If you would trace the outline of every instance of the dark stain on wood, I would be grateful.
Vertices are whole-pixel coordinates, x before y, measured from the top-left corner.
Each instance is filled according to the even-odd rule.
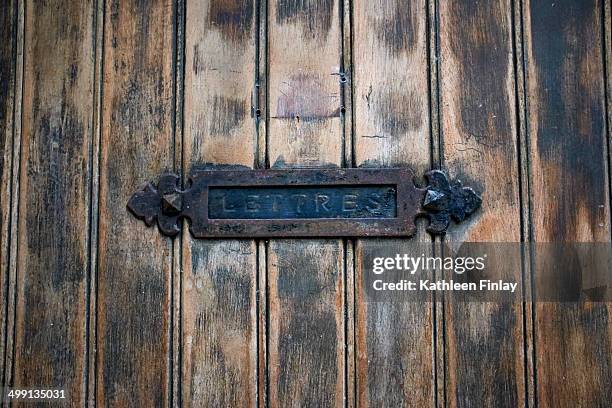
[[[338,267],[339,246],[333,241],[319,241],[303,244],[299,241],[284,240],[271,242],[271,249],[277,262],[271,266],[274,270],[271,276],[277,281],[272,285],[277,287],[276,297],[273,291],[271,301],[279,306],[270,312],[277,312],[270,317],[277,321],[279,331],[273,334],[278,344],[278,350],[269,350],[278,357],[278,382],[270,385],[276,388],[278,399],[273,405],[291,406],[298,394],[300,403],[306,406],[335,406],[338,377],[342,375],[338,362],[339,345],[337,321],[338,315],[343,313],[337,309],[340,304],[336,298],[343,296],[337,290],[341,272]]]
[[[277,0],[276,6],[277,10],[276,19],[277,24],[283,24],[290,23],[295,24],[301,22],[305,38],[324,40],[326,33],[330,31],[332,24],[334,0]]]
[[[251,297],[252,287],[254,283],[250,274],[236,267],[240,265],[223,265],[219,263],[221,256],[219,249],[209,247],[211,245],[192,247],[192,270],[196,281],[195,285],[198,286],[197,280],[202,272],[208,273],[206,277],[208,286],[215,299],[226,299],[215,304],[215,308],[207,312],[216,314],[216,318],[205,319],[204,322],[216,320],[221,317],[240,328],[246,328],[250,326]],[[252,241],[237,240],[230,248],[235,248],[234,252],[225,255],[247,259],[253,254],[251,250]]]
[[[173,117],[174,112],[172,59],[174,19],[172,1],[108,1],[105,14],[111,18],[104,25],[104,44],[115,43],[115,47],[104,47],[104,79],[102,93],[102,134],[101,138],[98,260],[97,317],[96,402],[103,405],[163,406],[169,399],[169,363],[171,243],[133,228],[125,207],[131,189],[136,188],[148,174],[173,169]]]
[[[545,349],[538,352],[537,366],[538,370],[538,399],[543,406],[558,406],[567,407],[576,406],[576,400],[588,407],[608,405],[607,391],[612,388],[612,352],[609,335],[606,331],[610,321],[610,310],[605,303],[596,303],[582,308],[576,303],[548,304],[547,309],[539,308],[537,313],[544,314],[537,320],[536,339],[536,346]],[[582,382],[567,382],[569,380],[582,378]]]
[[[483,203],[483,209],[473,223],[473,228],[447,236],[448,241],[487,242],[515,242],[521,240],[520,215],[521,205],[518,186],[518,161],[513,63],[512,1],[490,2],[485,6],[476,2],[452,1],[443,4],[440,13],[440,115],[442,119],[444,166],[465,183],[471,182],[481,191],[487,190]],[[445,294],[445,331],[444,382],[448,406],[525,406],[526,367],[523,359],[524,351],[522,303],[499,300],[487,303],[470,302],[460,293]],[[481,279],[497,277],[506,270],[490,261]],[[521,283],[521,263],[511,266],[516,275],[508,276],[506,280]],[[471,274],[471,279],[478,279],[477,275]],[[466,256],[480,256],[472,252]]]
[[[427,317],[422,321],[413,321],[414,316],[407,320],[405,316],[412,316],[415,312],[412,307],[414,303],[371,303],[367,304],[367,316],[368,322],[362,326],[370,328],[367,332],[363,331],[358,334],[367,339],[367,353],[360,354],[358,383],[361,396],[358,400],[364,405],[378,406],[377,401],[384,401],[384,406],[405,406],[409,402],[416,400],[422,403],[426,401],[433,401],[432,390],[429,378],[432,372],[430,361],[423,361],[424,358],[430,357],[429,353],[421,351],[428,348],[432,339],[427,332],[425,323],[430,323]],[[407,400],[406,394],[401,391],[410,386],[413,400]],[[363,302],[361,296],[358,302]]]
[[[455,376],[456,386],[449,391],[454,393],[453,400],[457,406],[471,406],[476,403],[481,406],[501,407],[506,406],[520,406],[523,399],[518,382],[523,380],[521,374],[517,375],[516,348],[520,346],[520,341],[512,335],[512,331],[518,324],[520,305],[501,301],[493,308],[469,308],[460,303],[450,304],[449,307],[454,307],[453,317],[454,323],[450,328],[457,343],[455,347],[451,352],[456,352],[457,366],[460,371]],[[489,321],[486,331],[474,328],[471,322]]]
[[[35,121],[39,127],[35,132],[32,147],[40,148],[40,152],[36,152],[34,156],[40,158],[26,163],[26,173],[39,180],[43,177],[46,179],[45,188],[27,200],[29,211],[24,215],[30,232],[27,236],[29,249],[39,252],[53,288],[59,292],[67,282],[77,283],[84,279],[86,270],[79,265],[86,265],[87,254],[83,252],[77,253],[71,251],[63,252],[61,248],[70,248],[74,236],[82,235],[84,226],[83,220],[70,218],[70,211],[80,204],[73,202],[65,187],[70,185],[72,179],[87,176],[87,160],[83,155],[83,146],[86,142],[86,127],[78,120],[80,112],[73,107],[62,104],[57,113],[52,113],[45,108],[43,112],[35,107],[32,109],[40,114]],[[44,221],[52,217],[63,219],[62,223]],[[50,212],[47,218],[40,215]]]
[[[464,130],[476,143],[486,147],[493,147],[498,144],[506,144],[507,134],[512,118],[508,113],[513,102],[509,97],[507,90],[508,70],[511,55],[506,44],[511,40],[510,25],[500,24],[499,20],[504,19],[507,12],[505,2],[492,2],[486,6],[476,2],[451,1],[450,24],[453,28],[454,34],[450,39],[452,50],[460,64],[461,86],[459,90],[461,118]],[[479,63],[470,63],[470,61],[487,61],[486,65]]]
[[[608,201],[604,187],[606,171],[602,151],[605,142],[604,131],[605,122],[603,96],[601,43],[599,21],[600,8],[597,1],[574,2],[570,1],[557,2],[554,7],[545,2],[531,1],[531,26],[532,46],[539,91],[532,101],[538,109],[537,149],[540,159],[545,162],[547,177],[553,177],[558,184],[563,180],[571,180],[576,188],[557,189],[553,203],[555,214],[551,219],[550,228],[551,237],[574,237],[578,232],[576,213],[578,207],[582,207],[591,227],[596,230],[601,222],[601,215],[597,208]]]
[[[16,28],[15,10],[12,6],[14,2],[11,2],[7,5],[3,6],[0,12],[0,133],[3,137],[0,137],[0,185],[4,185],[6,178],[11,176],[5,173],[9,164],[10,158],[7,154],[6,148],[9,143],[9,137],[13,138],[11,133],[13,118],[13,95],[15,80],[15,40],[14,36]],[[8,208],[9,204],[4,195],[0,195],[0,207],[3,213]],[[0,217],[0,231],[3,231],[3,225],[4,217]],[[0,241],[0,245],[5,244]]]
[[[165,292],[169,289],[156,277],[158,273],[155,266],[143,265],[141,271],[148,274],[137,280],[126,278],[112,282],[108,288],[114,295],[114,301],[105,303],[106,323],[104,334],[106,339],[103,340],[104,358],[102,362],[104,369],[108,374],[103,377],[104,392],[108,400],[123,401],[150,401],[156,406],[163,406],[163,395],[159,390],[163,390],[165,380],[162,375],[156,375],[149,378],[145,387],[150,390],[158,390],[149,395],[141,395],[135,390],[144,385],[133,380],[143,375],[143,366],[134,358],[117,358],[124,353],[125,342],[121,341],[129,331],[130,349],[145,350],[151,347],[152,342],[156,343],[162,340],[163,333],[168,330],[165,320],[156,313],[141,317],[136,319],[124,310],[122,305],[129,301],[132,305],[146,305],[150,303],[152,295]],[[163,361],[156,361],[146,368],[158,372],[163,366]],[[116,277],[121,272],[119,267],[113,271]],[[143,310],[139,308],[137,313],[144,314]]]
[[[210,114],[211,115],[209,132],[211,136],[228,136],[234,129],[239,128],[247,117],[247,112],[249,109],[245,100],[238,100],[221,96],[215,96],[213,99]]]
[[[335,387],[331,390],[321,389],[335,386],[338,374],[336,336],[337,331],[334,311],[315,311],[307,304],[299,300],[294,306],[293,312],[298,316],[308,315],[308,319],[304,321],[300,319],[290,319],[287,325],[281,323],[280,342],[279,341],[281,373],[278,386],[279,392],[282,396],[280,406],[289,406],[294,399],[296,388],[301,390],[300,403],[306,406],[334,406],[329,402]],[[321,363],[325,361],[326,368],[309,367],[311,373],[304,378],[296,374],[298,370],[304,368],[303,363],[304,359],[313,363]]]
[[[378,117],[383,129],[388,135],[395,136],[401,135],[421,129],[423,123],[423,119],[421,115],[421,106],[424,102],[418,96],[414,91],[409,91],[401,92],[390,90],[380,90],[379,100],[373,99],[370,103],[375,104]]]
[[[251,37],[251,28],[253,21],[253,6],[255,2],[252,0],[215,0],[210,2],[208,17],[209,23],[211,26],[216,28],[221,32],[225,39],[237,42],[243,42]]]
[[[151,124],[156,131],[163,131],[165,126],[167,126],[165,119],[170,108],[163,103],[153,103],[142,106],[144,98],[150,97],[151,92],[155,98],[162,98],[164,90],[163,79],[159,77],[155,78],[153,84],[148,83],[140,78],[141,73],[136,73],[134,77],[129,80],[126,87],[124,95],[118,101],[118,107],[112,112],[113,120],[117,122],[130,132],[136,133],[140,133],[147,138],[152,138],[155,136],[150,134],[149,127]],[[145,115],[151,118],[151,123],[146,123],[139,120]],[[142,109],[135,109],[138,105]]]
[[[532,169],[531,182],[533,235],[537,242],[610,242],[610,214],[607,169],[605,121],[603,41],[601,15],[602,6],[599,0],[586,0],[578,2],[570,1],[546,2],[530,1],[525,12],[531,24],[526,24],[528,75],[528,104]],[[565,303],[536,303],[534,329],[537,382],[536,397],[540,406],[609,406],[609,391],[612,387],[612,351],[610,347],[610,305],[605,303]],[[535,266],[555,269],[554,263],[546,265],[536,257]],[[563,284],[572,284],[574,277],[564,276]]]
[[[14,354],[15,358],[13,385],[21,387],[34,387],[42,383],[49,387],[64,387],[74,405],[84,405],[86,342],[88,258],[90,178],[89,155],[93,105],[93,45],[91,40],[93,25],[93,6],[91,2],[77,2],[66,4],[60,1],[51,1],[43,4],[25,4],[25,23],[29,30],[24,46],[26,65],[24,70],[23,111],[21,153],[20,217],[19,222],[17,274],[19,292],[15,326]]]
[[[0,384],[4,384],[6,362],[5,355],[8,337],[6,334],[9,310],[9,281],[9,252],[11,216],[11,193],[14,119],[13,114],[16,104],[15,100],[16,66],[17,28],[17,1],[9,1],[0,8]]]
[[[383,0],[380,5],[381,10],[377,16],[371,18],[378,20],[374,23],[379,40],[385,44],[387,49],[395,56],[405,52],[412,52],[418,45],[418,35],[420,28],[420,14],[416,13],[413,7],[408,4],[401,1],[393,1]]]

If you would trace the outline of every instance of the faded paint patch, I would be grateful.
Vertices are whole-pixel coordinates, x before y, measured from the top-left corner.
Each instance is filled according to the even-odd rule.
[[[294,119],[298,121],[305,120],[315,120],[325,118],[340,117],[340,106],[339,93],[330,94],[326,90],[321,78],[315,75],[300,73],[290,77],[289,80],[281,83],[279,91],[281,95],[277,101],[277,106],[276,115],[271,118],[278,118]]]

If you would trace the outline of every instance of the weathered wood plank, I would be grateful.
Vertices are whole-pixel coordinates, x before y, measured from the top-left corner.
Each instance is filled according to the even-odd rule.
[[[358,166],[365,164],[372,166],[396,167],[404,165],[413,168],[418,176],[429,169],[430,145],[429,140],[428,73],[426,21],[427,13],[424,2],[411,3],[409,7],[400,1],[359,1],[354,4],[354,88],[353,95],[355,114],[355,162]]]
[[[220,0],[212,0],[199,3],[187,4],[186,29],[185,98],[185,137],[186,159],[190,167],[203,163],[241,165],[250,167],[254,166],[256,142],[255,123],[252,108],[255,74],[255,5],[253,0],[228,1]]]
[[[521,208],[519,185],[514,61],[513,56],[512,5],[509,0],[489,1],[486,6],[473,2],[453,1],[441,2],[439,11],[440,43],[439,67],[440,77],[439,83],[443,165],[454,176],[477,187],[484,197],[482,208],[470,222],[455,226],[446,237],[453,247],[463,242],[521,242]],[[445,295],[446,383],[446,402],[451,406],[524,406],[525,390],[523,336],[523,312],[520,295],[517,302],[502,301],[487,303],[461,301],[461,294],[450,293]],[[521,264],[518,255],[512,269],[516,275],[504,277],[521,283]],[[491,262],[487,269],[490,279],[499,278],[501,272]]]
[[[270,242],[268,265],[268,350],[269,406],[341,406],[344,396],[344,293],[343,248],[341,240],[276,240]],[[285,0],[277,0],[268,3],[268,40],[267,44],[268,66],[268,145],[269,163],[277,167],[309,167],[342,164],[343,149],[340,86],[340,70],[342,36],[338,2],[331,0],[315,0],[300,2]]]
[[[424,0],[409,4],[399,1],[359,1],[354,4],[353,76],[354,140],[355,163],[359,166],[411,167],[418,176],[430,168],[430,126],[428,69],[427,10]],[[363,284],[363,258],[376,251],[377,240],[358,240],[355,245],[355,274],[356,398],[357,406],[434,406],[433,327],[432,302],[400,302],[366,303],[366,290]],[[431,239],[420,228],[420,234],[410,240],[385,240],[385,245],[400,254],[428,250]]]
[[[87,288],[89,276],[88,247],[89,234],[92,115],[93,98],[94,8],[91,1],[66,4],[60,1],[52,1],[44,4],[25,4],[25,59],[20,176],[17,278],[17,306],[15,326],[13,377],[11,383],[15,387],[40,386],[64,388],[69,396],[71,405],[77,406],[85,404],[86,352]]]
[[[256,399],[257,341],[256,318],[256,247],[254,241],[237,240],[229,241],[220,241],[200,242],[185,249],[185,276],[183,286],[183,404],[187,406],[254,406]]]
[[[547,2],[525,1],[523,13],[526,50],[527,80],[526,88],[531,170],[532,232],[535,242],[610,242],[609,182],[607,172],[605,121],[602,3],[598,0]],[[548,303],[536,303],[535,315],[536,399],[540,406],[572,407],[577,406],[605,406],[609,404],[609,391],[612,387],[611,308],[609,303]],[[536,270],[543,265],[535,258]],[[571,275],[560,279],[574,279]]]
[[[12,167],[15,126],[15,103],[22,100],[16,96],[16,70],[18,19],[17,1],[6,1],[0,9],[0,386],[4,384],[5,354],[9,304],[9,261],[12,196],[12,184],[13,174]]]
[[[160,172],[173,169],[173,52],[174,13],[171,0],[148,2],[111,0],[106,3],[104,41],[102,123],[100,174],[99,254],[97,314],[97,403],[102,405],[141,406],[164,406],[169,404],[170,319],[171,241],[163,237],[153,228],[144,228],[126,209],[126,203],[137,186]]]
[[[312,406],[322,407],[341,406],[343,401],[344,353],[344,295],[342,247],[337,240],[272,240],[269,247],[268,269],[269,321],[269,353],[270,405],[285,407]]]
[[[184,280],[182,285],[183,319],[183,384],[182,399],[185,406],[255,406],[257,394],[257,252],[255,242],[246,240],[228,240],[198,241],[185,233],[183,243]],[[186,171],[202,163],[253,166],[256,160],[257,142],[254,113],[252,109],[256,61],[256,6],[253,0],[236,1],[207,1],[199,3],[187,3],[186,28],[185,95],[184,121],[185,125],[184,146]]]
[[[341,134],[342,125],[341,121],[340,78],[339,74],[341,41],[338,2],[333,0],[313,0],[298,2],[291,0],[270,1],[268,24],[269,41],[268,46],[269,64],[268,83],[269,114],[268,143],[269,159],[272,166],[293,166],[302,167],[328,165],[339,165],[343,154]]]

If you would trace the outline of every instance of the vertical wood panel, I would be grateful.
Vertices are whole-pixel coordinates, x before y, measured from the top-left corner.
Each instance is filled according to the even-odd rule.
[[[72,405],[84,405],[85,392],[88,256],[92,120],[93,101],[94,9],[91,1],[66,4],[52,1],[44,4],[26,3],[25,16],[26,27],[22,141],[21,148],[17,284],[17,311],[15,326],[13,387],[41,386],[65,388]]]
[[[547,2],[525,1],[524,23],[527,71],[527,105],[531,168],[532,234],[536,242],[610,242],[610,216],[606,150],[603,60],[602,5],[598,0]],[[536,303],[535,334],[537,401],[541,406],[608,406],[609,391],[612,387],[611,310],[610,303]],[[535,258],[536,269],[543,265]],[[560,279],[574,279],[571,275]]]
[[[428,66],[427,9],[425,1],[407,3],[400,1],[364,1],[354,2],[353,79],[354,132],[355,163],[359,166],[382,167],[411,167],[418,176],[430,168],[430,126]],[[400,302],[366,303],[366,290],[363,286],[363,258],[377,249],[376,240],[358,240],[355,245],[356,257],[355,331],[357,406],[434,406],[433,331],[432,303],[427,302]],[[421,229],[419,235],[409,240],[384,240],[386,246],[400,254],[428,250],[431,239]]]
[[[255,242],[248,240],[218,240],[210,241],[194,240],[185,233],[183,249],[184,275],[182,296],[183,308],[183,403],[187,406],[255,406],[257,390],[257,305],[256,298],[257,276],[257,252]],[[256,160],[257,142],[252,102],[255,81],[256,11],[255,2],[251,0],[232,1],[187,2],[186,29],[185,97],[184,117],[185,129],[184,147],[186,168],[191,169],[203,163],[253,166]]]
[[[268,141],[269,159],[272,166],[313,167],[324,165],[340,165],[342,156],[340,82],[339,73],[341,57],[341,27],[339,19],[339,4],[333,0],[270,0],[269,5],[268,53],[269,57],[269,132]]]
[[[515,76],[513,54],[512,7],[510,0],[498,0],[483,4],[459,1],[441,2],[439,14],[440,40],[440,108],[442,140],[443,165],[453,177],[457,177],[484,194],[483,206],[468,222],[453,227],[445,239],[454,246],[464,242],[521,242],[521,208],[519,185],[516,116]],[[450,293],[445,295],[446,383],[447,403],[451,406],[523,406],[525,395],[522,306],[520,302],[499,301],[487,303],[461,301],[461,294]],[[504,278],[521,283],[521,265],[518,256],[512,269],[516,274]],[[494,271],[492,263],[486,270],[492,280],[499,278],[501,271]]]
[[[12,167],[12,159],[15,127],[14,112],[16,97],[16,60],[17,38],[17,1],[5,1],[3,6],[0,10],[0,386],[4,385],[5,354],[9,304],[9,258],[10,230]]]
[[[275,240],[270,242],[269,253],[269,335],[270,405],[285,407],[312,406],[324,407],[341,406],[343,399],[344,358],[343,351],[344,334],[342,246],[335,240],[302,241],[298,240]]]
[[[268,263],[269,401],[270,406],[341,406],[344,395],[344,272],[342,266],[343,249],[341,240],[275,240],[270,242]],[[307,167],[332,165],[341,166],[343,153],[340,86],[341,37],[340,5],[334,0],[270,0],[268,7],[268,88],[269,92],[268,141],[269,161],[276,167]]]
[[[153,406],[167,405],[169,400],[170,281],[172,243],[155,228],[147,228],[126,210],[126,202],[139,185],[164,171],[173,170],[173,48],[174,16],[172,2],[168,0],[149,2],[108,0],[106,4],[104,41],[102,130],[100,172],[100,194],[97,342],[97,400],[99,404]]]

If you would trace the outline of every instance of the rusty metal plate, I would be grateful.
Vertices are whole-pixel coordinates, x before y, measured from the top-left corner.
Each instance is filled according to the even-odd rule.
[[[463,187],[459,181],[450,182],[442,171],[431,171],[425,175],[429,186],[420,189],[413,183],[414,175],[409,169],[376,169],[352,168],[348,169],[222,170],[200,170],[191,175],[185,190],[180,189],[180,177],[174,174],[163,174],[156,185],[147,182],[128,201],[128,209],[150,227],[157,222],[161,232],[174,237],[181,229],[181,217],[189,220],[191,234],[197,238],[312,237],[339,237],[412,236],[416,232],[415,217],[424,216],[430,218],[429,233],[444,234],[451,219],[461,222],[481,205],[481,199],[471,188]]]

